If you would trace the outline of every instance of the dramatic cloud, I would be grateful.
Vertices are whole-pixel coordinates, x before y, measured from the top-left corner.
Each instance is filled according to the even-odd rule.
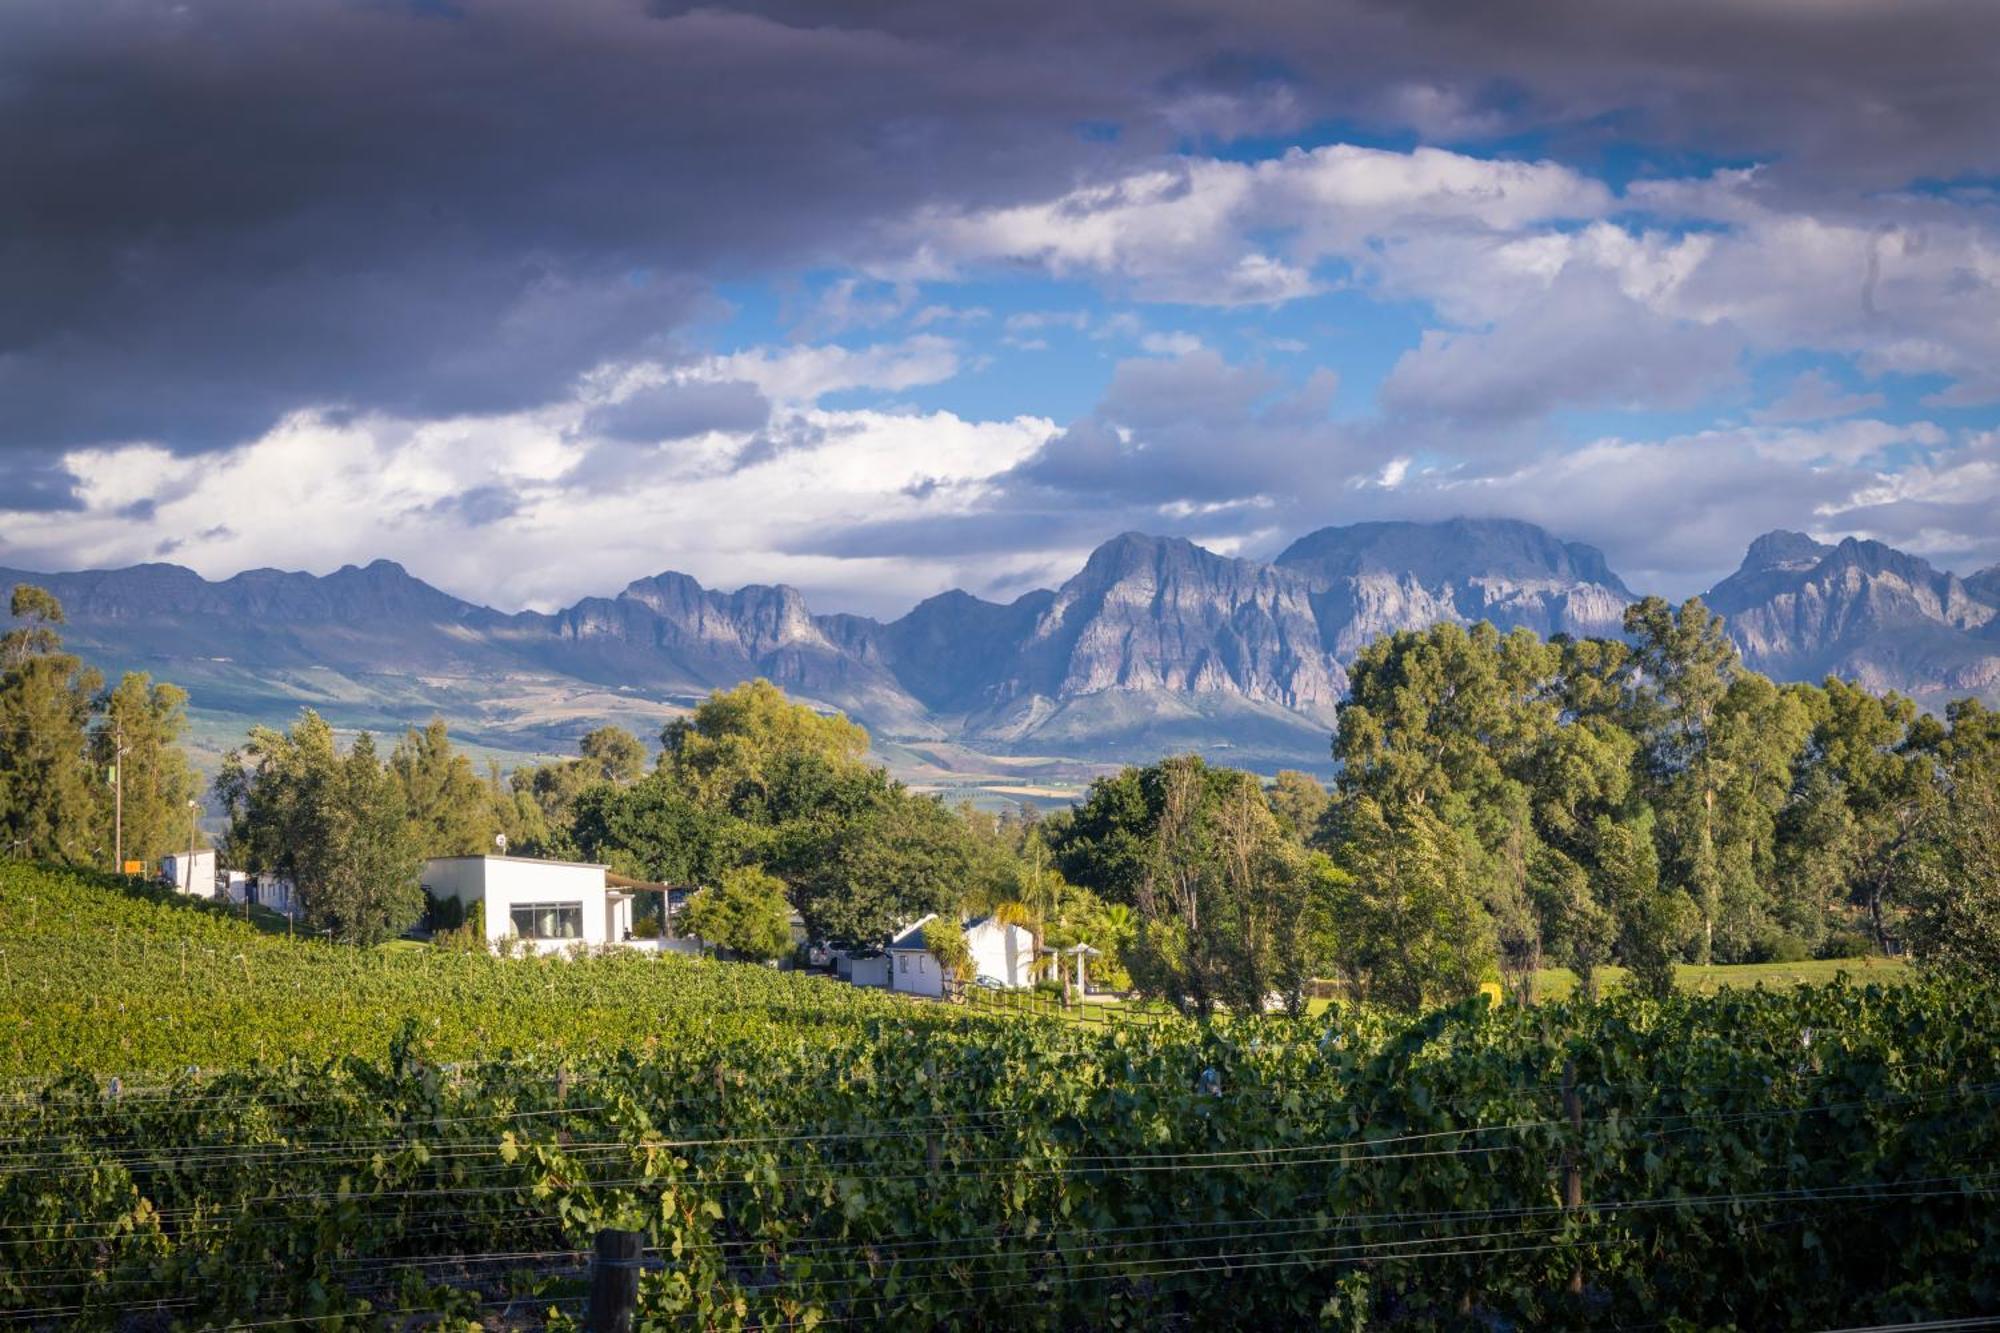
[[[389,554],[471,596],[544,602],[678,562],[709,578],[790,577],[828,591],[831,605],[875,605],[952,580],[1013,588],[1127,525],[1179,532],[1254,553],[1307,526],[1382,513],[1515,512],[1600,544],[1633,575],[1697,581],[1761,526],[1852,526],[1955,559],[1993,554],[1992,432],[2000,423],[2000,218],[1993,201],[2000,9],[1948,0],[1808,5],[1726,0],[1635,7],[1573,0],[1351,0],[861,3],[850,0],[487,0],[461,5],[349,0],[15,0],[0,23],[0,560],[64,566],[166,555],[221,574],[245,564],[331,565]]]

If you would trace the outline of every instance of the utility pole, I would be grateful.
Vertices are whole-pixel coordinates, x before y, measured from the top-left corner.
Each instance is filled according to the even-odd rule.
[[[122,795],[123,761],[126,751],[123,734],[122,718],[113,715],[113,728],[114,757],[112,771],[114,786],[114,874],[123,875],[125,865],[122,853]]]

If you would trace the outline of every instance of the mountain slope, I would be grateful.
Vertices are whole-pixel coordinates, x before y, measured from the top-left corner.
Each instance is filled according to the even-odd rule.
[[[1594,547],[1559,541],[1535,525],[1512,520],[1456,519],[1440,523],[1383,522],[1324,528],[1299,539],[1278,556],[1276,564],[1309,580],[1326,649],[1347,660],[1380,634],[1449,620],[1466,624],[1488,619],[1504,630],[1523,626],[1545,636],[1559,632],[1579,637],[1619,634],[1623,608],[1635,598]]]
[[[210,745],[234,744],[250,721],[283,722],[310,704],[342,726],[387,731],[442,713],[463,738],[507,756],[568,749],[583,730],[610,720],[647,734],[706,692],[761,674],[815,705],[849,711],[888,746],[1125,761],[1193,747],[1257,766],[1327,763],[1327,739],[1352,655],[1378,634],[1450,620],[1582,635],[1616,634],[1632,593],[1593,547],[1563,542],[1529,523],[1461,519],[1437,524],[1369,523],[1322,529],[1297,540],[1272,563],[1223,556],[1184,540],[1127,533],[1102,544],[1062,586],[998,604],[955,590],[926,600],[895,621],[814,613],[796,588],[754,585],[723,593],[670,571],[551,613],[503,613],[449,596],[385,560],[320,576],[258,569],[213,583],[171,564],[55,575],[0,570],[0,587],[27,580],[51,588],[70,611],[69,642],[105,670],[142,669],[187,686]],[[1829,671],[1935,702],[1954,693],[2000,692],[2000,566],[1963,580],[1876,542],[1822,543],[1800,533],[1773,532],[1753,542],[1741,568],[1709,593],[1752,666],[1783,679],[1817,679]]]
[[[45,583],[71,610],[71,641],[94,661],[110,669],[142,668],[186,685],[224,743],[248,721],[283,721],[308,703],[345,726],[390,730],[442,712],[468,738],[505,750],[563,748],[588,726],[609,719],[646,731],[708,690],[761,674],[814,704],[847,710],[887,742],[961,744],[992,752],[1130,759],[1182,748],[1229,751],[1239,762],[1324,764],[1335,707],[1347,684],[1341,661],[1379,631],[1485,616],[1546,631],[1605,632],[1630,595],[1593,549],[1562,543],[1529,524],[1462,520],[1441,525],[1371,524],[1325,529],[1299,541],[1275,564],[1221,556],[1185,540],[1127,533],[1102,544],[1063,586],[998,605],[955,590],[927,600],[893,622],[813,613],[796,589],[755,585],[720,593],[676,572],[635,580],[614,597],[589,597],[557,612],[505,614],[448,596],[385,560],[319,577],[260,569],[214,583],[168,564],[47,576],[0,571],[0,580]]]
[[[1269,565],[1219,556],[1187,541],[1127,533],[1100,546],[1078,574],[1063,584],[1041,609],[1011,658],[982,684],[963,726],[974,743],[1018,744],[1031,738],[1073,747],[1093,742],[1140,754],[1192,744],[1243,746],[1260,753],[1324,751],[1334,706],[1345,688],[1345,672],[1323,651],[1304,582]]]
[[[1992,595],[1992,570],[1967,581],[1879,542],[1849,538],[1831,546],[1799,533],[1776,531],[1753,541],[1741,567],[1707,594],[1707,604],[1727,618],[1728,628],[1750,666],[1780,679],[1816,680],[1833,673],[1876,690],[1894,689],[1928,701],[1964,694],[1987,694],[2000,687],[2000,646],[1993,637],[2000,615]]]

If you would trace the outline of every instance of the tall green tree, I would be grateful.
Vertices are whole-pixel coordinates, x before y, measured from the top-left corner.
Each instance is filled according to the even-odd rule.
[[[417,877],[423,861],[397,781],[379,759],[371,737],[362,734],[343,756],[326,721],[308,709],[287,732],[254,727],[245,746],[226,755],[215,789],[229,813],[228,860],[246,870],[283,876],[296,886],[308,924],[356,944],[373,944],[402,932],[419,920],[425,903]]]
[[[1934,823],[1928,828],[1926,852],[1906,876],[1904,891],[1910,909],[1906,929],[1913,954],[1923,965],[1970,975],[1989,985],[2000,983],[2000,753],[1958,753],[1943,778],[1943,797]]]
[[[761,679],[709,695],[689,716],[670,722],[662,731],[662,764],[682,787],[703,804],[744,818],[759,819],[783,763],[806,755],[836,768],[858,766],[870,743],[866,731],[841,715],[823,715],[792,701],[770,681]]]
[[[1141,774],[1141,786],[1157,793],[1158,811],[1151,821],[1149,854],[1136,892],[1134,936],[1123,957],[1137,988],[1205,1019],[1220,1005],[1239,1012],[1259,1012],[1273,996],[1294,1013],[1301,1011],[1307,983],[1331,963],[1332,906],[1341,877],[1324,855],[1306,851],[1283,831],[1253,774],[1212,768],[1190,755],[1166,760]]]
[[[157,861],[164,854],[189,848],[191,830],[190,803],[198,799],[202,786],[179,742],[186,731],[186,693],[174,685],[154,682],[145,673],[127,673],[102,701],[90,744],[94,769],[108,776],[100,800],[99,827],[110,829],[116,816],[114,804],[122,804],[122,849],[127,860]]]
[[[59,601],[44,589],[23,583],[12,590],[9,614],[20,623],[0,635],[0,854],[80,864],[103,863],[111,851],[108,825],[99,826],[99,791],[89,758],[87,730],[102,679],[77,657],[64,651],[57,628],[65,619]]]
[[[1341,805],[1340,857],[1350,880],[1335,910],[1334,932],[1340,969],[1356,995],[1367,1001],[1410,1010],[1474,995],[1496,953],[1495,933],[1478,877],[1485,858],[1471,832],[1448,824],[1424,804],[1405,802],[1391,812],[1365,794]]]
[[[1724,850],[1718,846],[1717,807],[1724,776],[1713,744],[1717,718],[1738,669],[1738,658],[1720,620],[1696,597],[1674,609],[1663,598],[1649,597],[1627,607],[1622,624],[1636,642],[1630,664],[1633,686],[1628,693],[1629,726],[1642,743],[1642,760],[1652,805],[1660,814],[1664,877],[1692,898],[1702,919],[1695,960],[1706,963],[1712,957],[1717,919],[1722,912]]]
[[[407,814],[414,846],[425,857],[487,854],[494,851],[501,824],[490,787],[481,780],[467,755],[453,749],[444,720],[435,717],[424,729],[409,728],[389,756],[388,767]]]
[[[1820,686],[1794,686],[1791,691],[1807,712],[1812,727],[1794,776],[1792,797],[1780,817],[1777,885],[1794,930],[1810,938],[1848,906],[1858,911],[1881,948],[1889,947],[1898,913],[1894,889],[1908,878],[1923,847],[1926,830],[1942,809],[1943,751],[1949,734],[1905,697],[1879,695],[1832,677]]]
[[[636,782],[645,774],[647,751],[643,742],[629,731],[615,726],[604,726],[587,733],[579,743],[579,753],[600,780],[620,785]]]

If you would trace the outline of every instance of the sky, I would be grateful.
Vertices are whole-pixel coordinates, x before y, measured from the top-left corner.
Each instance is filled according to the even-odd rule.
[[[891,615],[948,586],[1003,600],[1070,576],[1095,544],[1126,529],[1188,537],[1220,552],[1264,559],[1318,526],[1382,519],[1509,515],[1600,547],[1632,588],[1683,597],[1712,585],[1769,528],[1880,539],[1966,574],[2000,559],[2000,7],[1953,0],[1380,0],[789,0],[704,6],[645,0],[14,0],[0,9],[0,565],[49,570],[174,561],[216,578],[261,565],[321,572],[386,556],[453,594],[507,609],[555,607],[672,568],[713,586],[789,582],[819,610]]]

